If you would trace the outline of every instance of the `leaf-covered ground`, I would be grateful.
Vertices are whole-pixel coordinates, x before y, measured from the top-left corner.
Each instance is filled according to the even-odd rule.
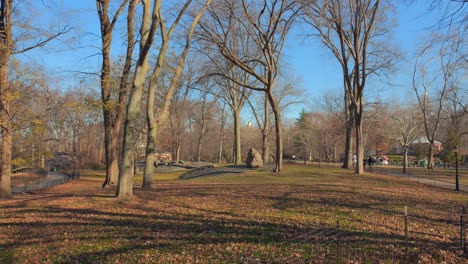
[[[18,195],[14,199],[0,202],[0,263],[383,263],[464,263],[460,248],[460,212],[463,205],[468,205],[468,195],[386,176],[370,174],[359,176],[343,169],[293,165],[288,165],[282,174],[248,170],[243,173],[227,174],[177,181],[178,173],[157,175],[155,189],[150,191],[141,191],[137,177],[133,198],[125,200],[114,199],[114,190],[100,188],[103,178],[102,172],[83,172],[81,179],[40,192]],[[406,205],[408,212],[407,222],[408,234],[406,239],[404,209]]]

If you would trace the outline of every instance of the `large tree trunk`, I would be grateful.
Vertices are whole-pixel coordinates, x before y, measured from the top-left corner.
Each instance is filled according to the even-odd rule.
[[[9,70],[9,61],[11,54],[12,41],[11,36],[11,11],[13,3],[13,0],[2,0],[1,3],[2,10],[0,10],[0,132],[1,139],[0,148],[0,199],[11,198],[11,170],[12,136],[12,129],[10,121],[10,104],[11,96],[9,88],[8,72]]]
[[[148,70],[147,57],[142,65],[137,67],[135,75],[134,85],[127,108],[127,116],[125,124],[123,143],[123,150],[118,182],[117,196],[121,198],[128,197],[133,195],[133,183],[135,154],[136,136],[136,123],[139,112],[145,77]]]
[[[11,125],[9,115],[9,110],[10,106],[8,96],[9,98],[8,69],[8,60],[4,58],[9,56],[9,52],[0,52],[2,59],[0,66],[0,111],[1,133],[1,146],[0,159],[1,163],[0,168],[0,198],[2,199],[11,197],[11,159],[12,137]]]
[[[129,6],[127,18],[127,50],[124,65],[120,79],[118,101],[118,106],[114,106],[115,102],[111,100],[111,62],[110,53],[113,37],[113,30],[116,20],[126,5],[126,1],[122,2],[112,21],[108,15],[110,0],[96,2],[101,28],[102,61],[101,76],[101,97],[103,110],[104,124],[104,137],[106,164],[106,177],[102,187],[116,186],[119,172],[118,159],[119,157],[122,122],[125,114],[125,105],[127,90],[127,82],[132,62],[133,44],[134,35],[133,30],[133,25],[134,11],[136,6],[136,2],[132,1]]]
[[[140,48],[139,57],[136,66],[135,75],[128,105],[124,131],[122,156],[116,195],[121,198],[128,197],[133,195],[133,181],[135,161],[136,129],[136,125],[146,76],[148,72],[148,59],[149,51],[153,43],[154,37],[158,22],[158,17],[157,15],[160,9],[161,1],[156,1],[152,14],[151,11],[151,0],[142,0],[144,9],[141,30],[142,34],[140,41]]]
[[[362,138],[363,132],[363,127],[362,123],[363,113],[362,99],[360,99],[358,105],[355,109],[355,113],[354,117],[355,121],[356,141],[357,162],[355,172],[358,174],[363,174],[364,172],[363,162],[364,160],[364,155],[363,136]]]
[[[156,123],[152,125],[148,125],[147,143],[145,153],[145,166],[144,170],[142,188],[145,189],[151,189],[153,184],[154,167],[156,148],[157,132],[157,128]],[[147,118],[147,122],[150,123],[151,118]]]
[[[274,99],[273,95],[270,89],[270,92],[268,92],[268,101],[269,101],[273,111],[275,118],[275,130],[276,134],[275,141],[276,145],[275,158],[275,167],[274,171],[277,172],[281,172],[282,170],[282,155],[283,151],[282,138],[282,129],[281,112],[279,108],[279,107]]]

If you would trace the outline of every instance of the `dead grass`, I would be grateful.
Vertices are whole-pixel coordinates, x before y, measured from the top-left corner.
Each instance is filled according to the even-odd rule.
[[[321,168],[289,164],[281,174],[249,170],[242,174],[238,174],[196,178],[191,180],[176,180],[181,172],[155,176],[156,185],[154,190],[144,191],[139,188],[141,176],[136,178],[135,197],[125,200],[114,199],[114,189],[100,189],[103,178],[103,172],[82,172],[81,179],[34,194],[18,195],[14,199],[0,202],[0,262],[13,263],[298,263],[311,262],[397,263],[406,261],[414,263],[463,263],[458,246],[459,229],[458,225],[460,208],[468,203],[468,195],[390,177],[369,174],[362,177],[338,168]],[[408,205],[409,240],[405,242],[403,212]],[[406,242],[409,250],[405,252]]]

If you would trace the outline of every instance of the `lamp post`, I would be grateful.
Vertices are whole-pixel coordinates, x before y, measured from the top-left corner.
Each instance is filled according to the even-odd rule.
[[[458,148],[456,145],[453,150],[455,154],[455,158],[456,174],[456,187],[455,185],[456,189],[454,190],[459,191],[459,182],[458,165]]]
[[[33,145],[32,150],[32,167],[33,171],[35,169],[37,164],[35,163],[37,162],[36,159],[38,159],[38,155],[39,147]]]
[[[406,169],[407,155],[407,147],[405,144],[403,147],[403,159],[404,157],[403,164],[403,171],[404,175],[406,173]]]

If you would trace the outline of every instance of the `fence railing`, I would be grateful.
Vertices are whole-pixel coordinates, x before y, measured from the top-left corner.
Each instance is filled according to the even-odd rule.
[[[48,188],[61,184],[69,180],[71,177],[64,175],[58,175],[55,177],[48,177],[48,171],[42,169],[38,170],[34,170],[15,174],[12,175],[11,179],[12,193],[19,193],[33,191],[41,189]]]

